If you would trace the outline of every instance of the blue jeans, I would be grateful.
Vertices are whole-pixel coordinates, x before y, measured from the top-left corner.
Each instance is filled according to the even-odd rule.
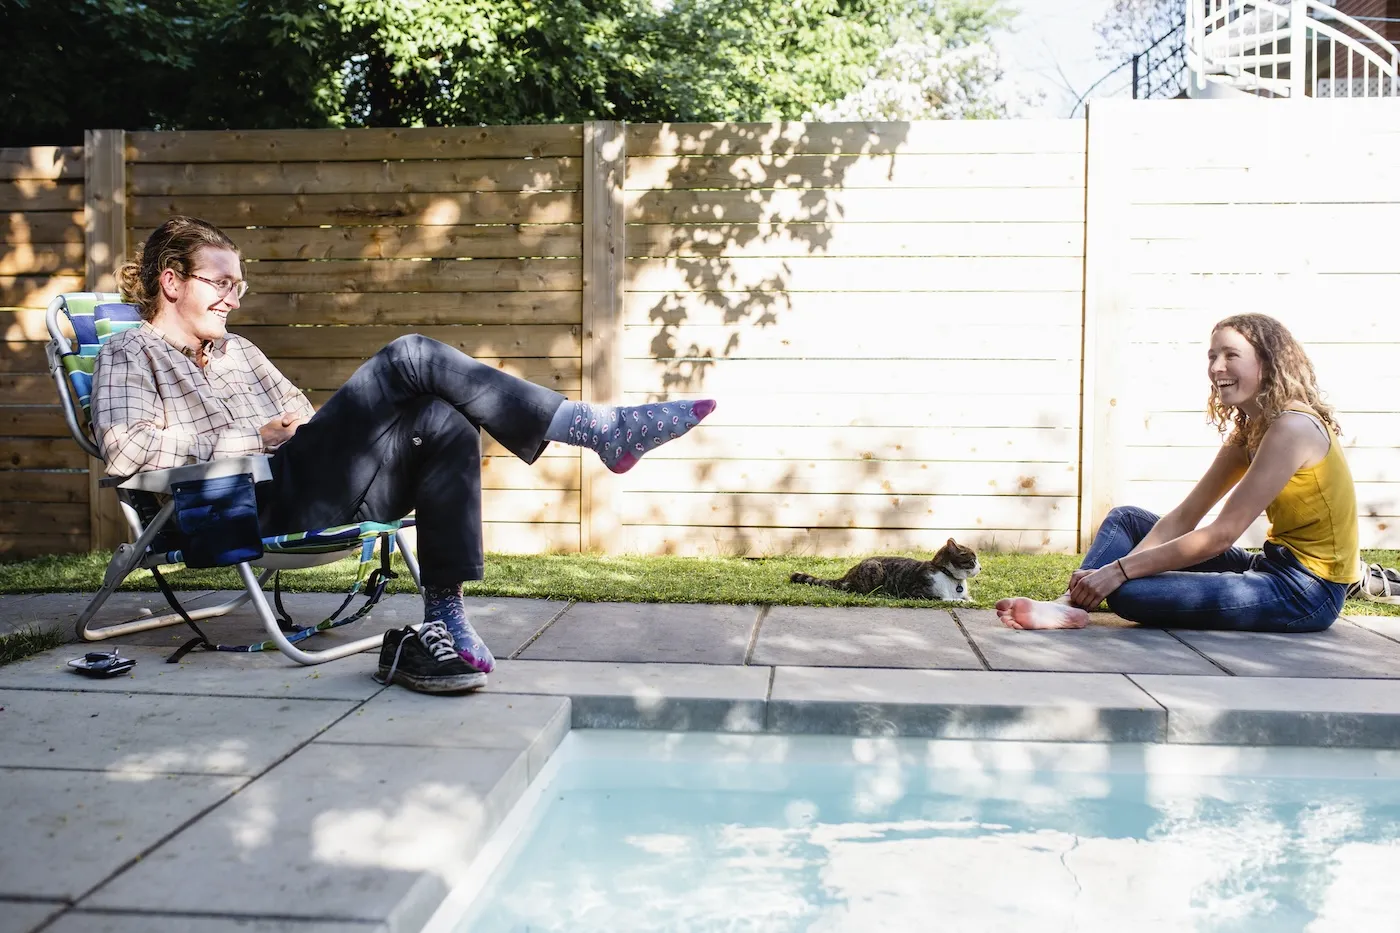
[[[1280,545],[1266,543],[1262,553],[1253,553],[1235,546],[1217,557],[1188,568],[1130,580],[1106,598],[1110,610],[1125,619],[1147,626],[1160,627],[1297,633],[1326,630],[1340,614],[1348,587],[1322,579],[1303,567],[1293,554]],[[1109,511],[1080,567],[1095,570],[1127,556],[1159,520],[1159,516],[1138,507],[1118,507]]]

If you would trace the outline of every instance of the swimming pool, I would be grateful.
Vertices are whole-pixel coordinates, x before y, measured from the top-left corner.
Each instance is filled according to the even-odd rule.
[[[531,931],[1124,930],[1319,931],[1400,928],[1400,908],[1384,893],[1400,871],[1400,754],[1386,751],[868,739],[576,731],[571,733],[478,859],[474,882],[451,893],[424,933]]]

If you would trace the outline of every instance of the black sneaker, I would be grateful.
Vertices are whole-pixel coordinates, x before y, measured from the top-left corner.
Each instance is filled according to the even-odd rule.
[[[435,694],[461,693],[484,686],[487,682],[486,675],[474,669],[461,659],[450,634],[441,621],[424,622],[416,633],[412,627],[386,631],[381,648],[378,669],[373,676],[380,684],[398,683],[413,691]]]

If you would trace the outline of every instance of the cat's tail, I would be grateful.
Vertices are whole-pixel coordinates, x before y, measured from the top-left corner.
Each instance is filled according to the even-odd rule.
[[[790,577],[790,582],[795,583],[827,587],[835,589],[846,589],[840,580],[825,579],[816,577],[805,573],[795,572]]]

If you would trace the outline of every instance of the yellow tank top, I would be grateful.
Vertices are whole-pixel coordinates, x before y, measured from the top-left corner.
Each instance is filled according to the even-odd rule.
[[[1329,448],[1325,457],[1315,465],[1299,469],[1265,511],[1269,522],[1268,541],[1284,546],[1310,571],[1325,580],[1348,585],[1360,580],[1358,515],[1354,482],[1340,444],[1329,428],[1319,420],[1329,437]],[[1316,418],[1316,414],[1304,408],[1289,408],[1302,413]]]

